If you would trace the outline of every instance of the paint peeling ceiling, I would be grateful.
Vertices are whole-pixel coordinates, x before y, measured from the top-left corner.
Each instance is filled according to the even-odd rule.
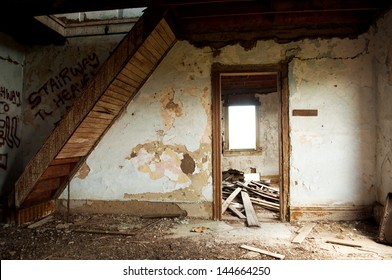
[[[34,16],[69,13],[145,7],[160,9],[168,9],[177,32],[178,38],[188,40],[195,45],[204,46],[208,45],[217,48],[230,44],[239,43],[245,46],[252,47],[256,40],[265,39],[273,39],[283,43],[304,38],[327,37],[355,37],[364,32],[381,16],[390,9],[392,0],[305,0],[301,1],[293,0],[245,0],[241,1],[227,0],[113,0],[34,0],[9,0],[2,4],[2,15],[0,25],[0,31],[11,35],[18,41],[28,44],[38,44],[61,43],[65,40],[58,34],[34,19]]]

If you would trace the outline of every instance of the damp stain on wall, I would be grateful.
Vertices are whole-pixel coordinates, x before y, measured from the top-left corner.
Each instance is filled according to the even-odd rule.
[[[80,179],[82,180],[86,178],[89,175],[90,171],[90,167],[85,163],[83,163],[83,164],[80,168],[75,176]]]
[[[175,118],[179,117],[183,115],[182,105],[180,101],[175,101],[175,93],[174,89],[168,89],[166,94],[160,100],[162,105],[161,107],[160,114],[162,118],[164,121],[164,128],[166,131],[172,128],[175,120]]]
[[[176,187],[166,192],[152,193],[153,192],[138,194],[125,193],[123,198],[130,199],[156,199],[183,200],[189,200],[200,199],[201,194],[200,190],[209,184],[210,172],[205,159],[209,157],[211,152],[208,145],[201,145],[199,149],[193,152],[188,151],[184,145],[166,145],[159,141],[154,141],[147,143],[138,145],[132,149],[130,154],[126,159],[132,162],[139,172],[147,174],[151,180],[158,180],[164,178],[170,180]]]

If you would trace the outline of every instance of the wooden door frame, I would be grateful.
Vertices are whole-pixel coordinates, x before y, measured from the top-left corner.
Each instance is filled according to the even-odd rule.
[[[212,215],[214,220],[222,220],[222,191],[221,187],[222,181],[222,173],[221,162],[222,150],[221,127],[221,79],[222,74],[235,74],[271,72],[277,74],[278,82],[278,90],[280,93],[280,107],[279,152],[280,194],[280,221],[290,221],[289,212],[289,155],[290,149],[289,126],[289,98],[288,75],[288,65],[285,61],[284,63],[267,65],[223,65],[218,63],[212,64],[211,75],[211,87],[212,101],[211,105],[212,115],[212,144],[213,200],[213,211]]]

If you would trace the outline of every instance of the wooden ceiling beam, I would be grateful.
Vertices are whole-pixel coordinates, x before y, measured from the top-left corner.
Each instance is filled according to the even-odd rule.
[[[243,16],[252,15],[286,14],[333,12],[349,12],[364,11],[379,12],[386,9],[376,1],[375,2],[367,0],[358,2],[348,1],[340,1],[337,3],[334,1],[322,5],[308,4],[312,1],[297,2],[293,1],[278,1],[271,3],[267,1],[250,2],[244,5],[239,2],[218,3],[187,6],[178,6],[174,7],[177,16],[183,19],[195,19],[200,18],[223,17]],[[308,3],[307,5],[303,4]]]

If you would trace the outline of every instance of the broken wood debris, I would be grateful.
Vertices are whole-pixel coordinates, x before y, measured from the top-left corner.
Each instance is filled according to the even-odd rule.
[[[271,256],[275,258],[283,260],[285,257],[285,255],[280,254],[271,252],[266,250],[261,249],[254,247],[246,245],[242,245],[239,247],[250,251],[251,251],[266,255]]]
[[[304,226],[298,231],[298,235],[292,240],[292,243],[301,244],[302,242],[311,231],[314,227],[317,224],[313,223],[309,223]]]
[[[27,228],[32,229],[34,229],[43,225],[53,220],[53,216],[48,216],[34,223],[29,225]]]
[[[340,245],[352,247],[360,248],[363,246],[358,244],[342,241],[328,240],[327,239],[326,243],[334,244],[336,245]]]
[[[280,202],[279,187],[274,187],[273,184],[269,184],[264,181],[255,181],[251,180],[246,182],[242,181],[242,173],[231,169],[230,170],[223,172],[222,179],[223,177],[222,186],[222,215],[228,209],[241,219],[246,218],[249,226],[258,226],[257,217],[255,212],[252,206],[259,206],[271,211],[278,212],[280,211]],[[241,192],[241,196],[237,195]]]

